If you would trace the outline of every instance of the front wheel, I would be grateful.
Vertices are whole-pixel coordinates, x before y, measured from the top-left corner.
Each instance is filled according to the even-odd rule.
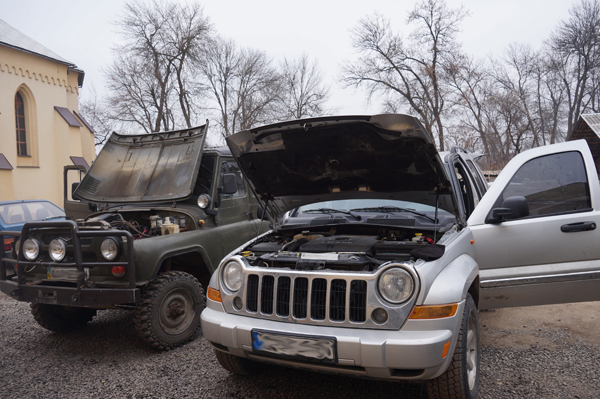
[[[136,304],[134,322],[138,334],[145,342],[158,349],[168,350],[181,345],[195,338],[200,329],[200,315],[206,304],[206,300],[203,288],[196,278],[187,273],[176,271],[172,271],[161,274],[142,290],[141,301]]]
[[[45,304],[30,303],[31,312],[35,320],[39,325],[48,330],[59,333],[64,333],[82,328],[97,315],[97,310],[87,308]]]
[[[449,367],[444,374],[433,380],[428,381],[427,386],[428,395],[430,399],[473,399],[478,398],[480,365],[480,339],[477,309],[474,301],[469,293],[467,296],[460,329],[454,354]]]

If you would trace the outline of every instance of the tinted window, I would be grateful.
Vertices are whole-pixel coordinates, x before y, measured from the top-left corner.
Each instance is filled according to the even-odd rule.
[[[528,202],[530,216],[537,216],[589,209],[591,208],[591,203],[586,172],[582,156],[579,152],[566,152],[541,157],[531,160],[524,164],[513,177],[496,203],[496,206],[501,206],[503,199],[513,196],[524,196]]]

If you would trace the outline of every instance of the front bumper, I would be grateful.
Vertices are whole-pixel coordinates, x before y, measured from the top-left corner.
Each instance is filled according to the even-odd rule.
[[[21,232],[0,232],[0,235],[20,237],[23,242],[28,238],[30,230],[41,228],[69,228],[74,252],[74,261],[62,263],[36,261],[27,261],[23,256],[22,242],[20,250],[20,256],[18,260],[6,257],[0,259],[0,290],[14,299],[21,301],[66,306],[89,307],[108,307],[121,304],[131,304],[140,301],[140,289],[136,288],[135,271],[135,265],[133,255],[133,238],[129,232],[108,230],[80,231],[77,224],[72,221],[59,221],[55,222],[26,222]],[[81,251],[80,237],[104,237],[109,236],[122,236],[126,237],[127,253],[127,262],[84,262]],[[84,269],[92,267],[112,267],[114,266],[124,266],[129,276],[127,285],[122,288],[91,288],[86,280]],[[78,272],[77,280],[67,284],[57,284],[45,281],[31,281],[26,278],[26,269],[31,266],[52,267],[66,267]],[[16,270],[16,277],[10,272]]]
[[[408,320],[400,331],[377,330],[294,324],[254,318],[225,313],[223,307],[220,303],[208,300],[207,307],[201,315],[203,336],[219,350],[226,350],[233,355],[281,365],[359,377],[399,380],[418,380],[435,378],[447,369],[451,360],[460,326],[464,306],[464,302],[460,302],[456,315],[449,318],[430,320]],[[286,334],[335,337],[337,342],[338,363],[334,365],[289,359],[264,356],[253,352],[251,330],[257,329]],[[450,347],[446,357],[442,357],[444,347],[450,341]]]

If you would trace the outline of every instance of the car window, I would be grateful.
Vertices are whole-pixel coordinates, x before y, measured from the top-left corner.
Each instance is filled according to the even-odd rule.
[[[49,202],[26,202],[22,203],[17,203],[0,205],[0,217],[4,224],[13,224],[24,223],[30,221],[36,221],[56,217],[64,217],[65,215],[62,209]]]
[[[235,161],[224,161],[221,165],[221,171],[219,181],[219,187],[223,187],[223,175],[227,173],[232,173],[236,175],[237,190],[235,193],[228,195],[223,194],[223,198],[231,198],[244,197],[246,194],[246,189],[242,173]]]
[[[529,161],[523,165],[515,174],[496,202],[494,208],[502,206],[502,200],[514,196],[524,196],[527,200],[529,208],[529,216],[540,216],[591,209],[591,201],[586,171],[583,159],[580,153],[573,151],[543,156]]]
[[[213,173],[215,165],[215,157],[208,156],[204,156],[201,160],[200,167],[194,189],[194,195],[209,194],[213,181]]]
[[[481,198],[484,195],[487,190],[487,184],[482,178],[477,168],[473,162],[467,158],[466,163],[467,165],[477,186],[478,191]]]

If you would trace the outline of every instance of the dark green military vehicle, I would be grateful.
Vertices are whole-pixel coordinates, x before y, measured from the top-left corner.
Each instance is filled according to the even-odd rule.
[[[65,166],[65,210],[71,220],[26,223],[20,233],[0,232],[0,235],[12,235],[16,237],[11,259],[5,257],[0,264],[0,290],[16,300],[30,302],[33,316],[40,325],[51,331],[63,332],[82,327],[94,317],[99,309],[128,308],[133,309],[136,329],[143,340],[157,348],[166,350],[193,339],[200,330],[200,314],[206,305],[204,289],[222,257],[259,233],[261,221],[256,218],[258,204],[247,186],[228,148],[203,149],[208,125],[197,128],[145,135],[112,135],[85,176],[77,166]],[[73,175],[83,176],[80,182],[73,183]]]

